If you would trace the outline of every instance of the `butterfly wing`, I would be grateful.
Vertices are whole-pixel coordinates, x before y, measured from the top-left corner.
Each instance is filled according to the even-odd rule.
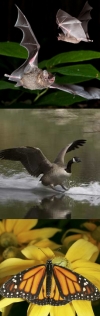
[[[0,294],[5,297],[12,298],[21,298],[30,302],[34,304],[43,305],[50,305],[55,306],[64,305],[74,300],[96,300],[100,298],[100,293],[98,289],[88,280],[82,276],[66,268],[56,265],[52,265],[52,263],[48,261],[47,265],[39,265],[23,271],[13,277],[5,283],[4,283],[0,289]],[[47,266],[49,266],[48,273],[47,270]]]
[[[97,287],[92,284],[89,280],[83,277],[83,276],[68,269],[57,265],[54,265],[53,270],[53,276],[52,281],[54,277],[56,286],[53,295],[51,290],[51,296],[52,305],[63,305],[73,300],[90,300],[90,301],[99,299],[100,297],[100,292],[97,288]],[[51,288],[52,289],[53,287],[53,283]]]
[[[4,283],[0,289],[0,294],[5,297],[12,298],[21,298],[27,300],[31,302],[34,302],[34,299],[38,296],[41,291],[42,285],[45,278],[45,275],[46,269],[45,265],[38,265],[40,266],[33,267],[29,269],[27,269],[17,274],[6,282],[7,283]]]

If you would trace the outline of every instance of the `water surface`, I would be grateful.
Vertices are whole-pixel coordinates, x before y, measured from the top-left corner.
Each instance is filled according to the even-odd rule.
[[[69,217],[74,218],[100,218],[100,137],[100,111],[94,110],[68,110],[64,109],[48,110],[18,110],[0,110],[0,149],[24,146],[35,146],[40,148],[50,161],[54,161],[55,158],[60,149],[73,141],[77,139],[86,139],[87,141],[85,145],[67,154],[65,158],[66,163],[72,157],[77,156],[81,158],[81,163],[72,165],[72,175],[66,183],[67,191],[64,193],[62,189],[58,187],[59,192],[56,192],[44,186],[40,183],[39,178],[35,178],[28,174],[26,170],[20,162],[0,161],[0,218],[20,218],[24,217],[43,218],[65,218]]]

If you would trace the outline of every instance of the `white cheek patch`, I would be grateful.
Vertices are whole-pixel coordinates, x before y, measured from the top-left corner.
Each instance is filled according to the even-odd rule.
[[[73,158],[73,162],[76,162],[75,158]]]

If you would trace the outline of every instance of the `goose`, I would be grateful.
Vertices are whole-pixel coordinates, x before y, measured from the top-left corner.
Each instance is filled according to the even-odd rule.
[[[78,163],[82,160],[78,157],[74,157],[70,160],[68,161],[67,166],[64,162],[64,160],[65,154],[82,146],[85,144],[86,140],[82,139],[78,140],[76,140],[71,143],[67,146],[63,148],[62,149],[58,154],[56,158],[52,164],[45,156],[39,148],[26,146],[27,147],[22,147],[5,149],[0,151],[0,159],[10,160],[15,161],[20,161],[29,173],[33,176],[38,177],[39,175],[43,175],[40,179],[40,180],[44,186],[49,186],[53,189],[56,190],[55,185],[60,185],[64,190],[68,189],[62,184],[66,181],[67,177],[71,175],[71,167],[74,162]]]

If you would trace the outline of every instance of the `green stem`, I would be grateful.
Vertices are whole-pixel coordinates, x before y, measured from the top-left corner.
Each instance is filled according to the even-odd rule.
[[[48,88],[44,90],[39,94],[38,94],[34,100],[35,103],[42,95],[43,95],[47,92]]]

